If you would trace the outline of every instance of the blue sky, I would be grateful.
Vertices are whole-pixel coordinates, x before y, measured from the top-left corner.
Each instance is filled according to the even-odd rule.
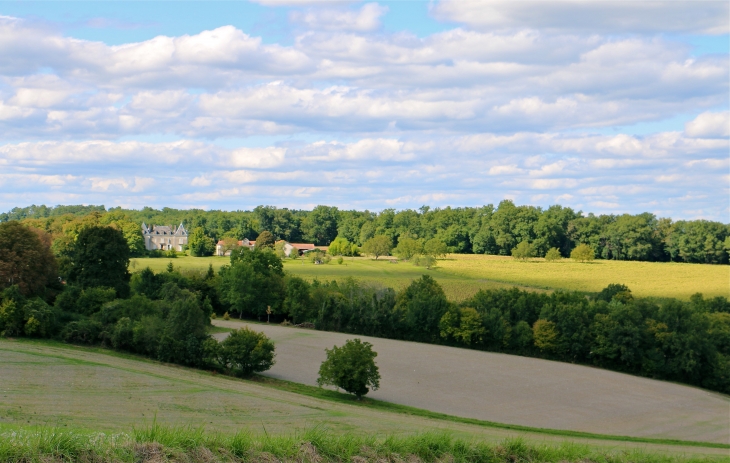
[[[727,2],[538,2],[478,1],[328,2],[262,0],[250,2],[0,2],[0,136],[0,210],[36,203],[246,209],[262,204],[307,209],[319,204],[362,209],[473,206],[513,199],[518,203],[545,206],[556,203],[595,213],[651,212],[664,217],[730,221],[729,135],[730,25]]]

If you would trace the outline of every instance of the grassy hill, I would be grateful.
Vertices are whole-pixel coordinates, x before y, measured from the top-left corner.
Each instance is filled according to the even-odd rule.
[[[126,432],[151,426],[190,426],[214,434],[232,435],[238,432],[246,432],[252,435],[290,435],[296,432],[302,433],[316,429],[334,436],[400,436],[404,438],[426,432],[437,433],[449,432],[450,437],[495,444],[506,438],[522,437],[532,444],[557,443],[567,440],[603,451],[642,449],[653,452],[695,455],[725,455],[729,446],[661,440],[622,438],[547,430],[536,430],[454,418],[372,400],[357,402],[339,393],[273,380],[240,380],[191,369],[172,366],[98,349],[74,347],[55,343],[1,340],[0,345],[0,375],[3,379],[0,401],[0,431],[27,429],[32,425],[87,432]]]
[[[437,268],[430,270],[405,262],[393,263],[388,259],[347,258],[339,265],[334,261],[325,265],[315,265],[303,260],[285,260],[285,270],[307,279],[331,280],[352,277],[400,289],[424,274],[432,275],[443,287],[448,297],[453,300],[459,300],[469,297],[481,289],[517,286],[521,288],[539,291],[558,289],[597,292],[612,283],[627,284],[636,297],[673,297],[687,301],[692,294],[700,292],[707,297],[721,296],[730,297],[730,266],[675,263],[661,263],[599,260],[589,263],[577,263],[567,259],[552,264],[539,258],[524,262],[507,257],[479,255],[463,255],[451,254],[448,259],[439,260]],[[180,257],[175,259],[133,259],[131,271],[138,271],[148,266],[157,272],[163,271],[170,261],[178,268],[204,271],[212,264],[215,270],[230,262],[227,257],[210,257],[204,258]]]

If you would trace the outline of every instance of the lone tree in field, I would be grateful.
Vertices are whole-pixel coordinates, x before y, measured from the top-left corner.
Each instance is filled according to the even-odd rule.
[[[321,364],[317,382],[320,387],[324,385],[333,385],[355,395],[359,400],[371,390],[377,390],[379,386],[380,375],[374,359],[378,354],[372,350],[372,345],[359,339],[347,340],[344,346],[340,347],[335,346],[331,349],[325,349],[327,356],[326,360]]]
[[[221,348],[220,356],[224,365],[241,376],[248,376],[256,372],[260,372],[268,370],[275,364],[275,347],[273,342],[263,333],[254,331],[245,327],[232,331],[229,335],[221,344]]]
[[[377,261],[378,256],[389,255],[392,248],[392,242],[390,238],[386,236],[382,235],[378,235],[368,240],[364,243],[362,248],[364,253],[374,255]]]
[[[584,244],[579,244],[571,253],[570,257],[574,260],[583,262],[590,261],[594,260],[595,254],[593,249],[590,245]]]

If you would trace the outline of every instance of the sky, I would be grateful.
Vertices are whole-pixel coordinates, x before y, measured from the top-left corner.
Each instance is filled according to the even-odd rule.
[[[99,204],[129,208],[162,207],[245,210],[261,204],[308,210],[320,203],[345,209],[373,210],[497,204],[504,199],[542,207],[557,204],[596,214],[653,213],[660,217],[730,221],[730,1],[422,1],[344,2],[296,0],[258,0],[214,2],[0,1],[0,211],[33,204]]]

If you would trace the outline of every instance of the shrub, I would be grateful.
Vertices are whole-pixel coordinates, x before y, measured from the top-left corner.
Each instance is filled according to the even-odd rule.
[[[223,316],[223,319],[226,320],[230,320],[230,316],[228,312],[226,311]]]
[[[525,241],[520,242],[516,247],[512,249],[511,254],[515,259],[519,259],[525,261],[531,258],[536,256],[536,250],[527,240],[523,240]]]
[[[413,265],[425,267],[428,269],[430,269],[434,267],[436,263],[436,257],[429,255],[419,255],[421,256],[416,256],[412,258]]]
[[[631,291],[626,285],[620,284],[610,284],[605,288],[596,296],[596,300],[601,300],[606,302],[610,302],[614,299],[620,302],[624,303],[634,298],[632,297]]]
[[[347,340],[344,346],[340,347],[335,346],[331,349],[325,349],[327,357],[320,367],[317,383],[320,387],[324,385],[332,385],[343,389],[349,393],[354,394],[359,399],[370,391],[379,389],[380,374],[374,360],[377,355],[372,349],[372,345],[359,339],[353,340]]]
[[[583,262],[590,261],[594,260],[595,256],[594,250],[590,245],[584,244],[579,244],[571,253],[570,257],[574,260]]]
[[[0,335],[7,336],[15,336],[21,334],[23,330],[24,318],[24,312],[21,306],[13,300],[8,299],[0,304]]]
[[[553,247],[549,249],[545,255],[545,260],[549,262],[552,262],[557,261],[562,259],[562,255],[558,249]]]
[[[256,372],[261,372],[269,369],[274,365],[275,349],[274,343],[266,336],[262,333],[254,331],[245,327],[240,329],[232,331],[226,339],[221,344],[221,355],[223,366],[232,370],[239,375],[246,376]]]
[[[67,343],[73,343],[92,344],[98,342],[103,328],[101,324],[95,321],[86,319],[68,323],[63,330],[60,337]]]

